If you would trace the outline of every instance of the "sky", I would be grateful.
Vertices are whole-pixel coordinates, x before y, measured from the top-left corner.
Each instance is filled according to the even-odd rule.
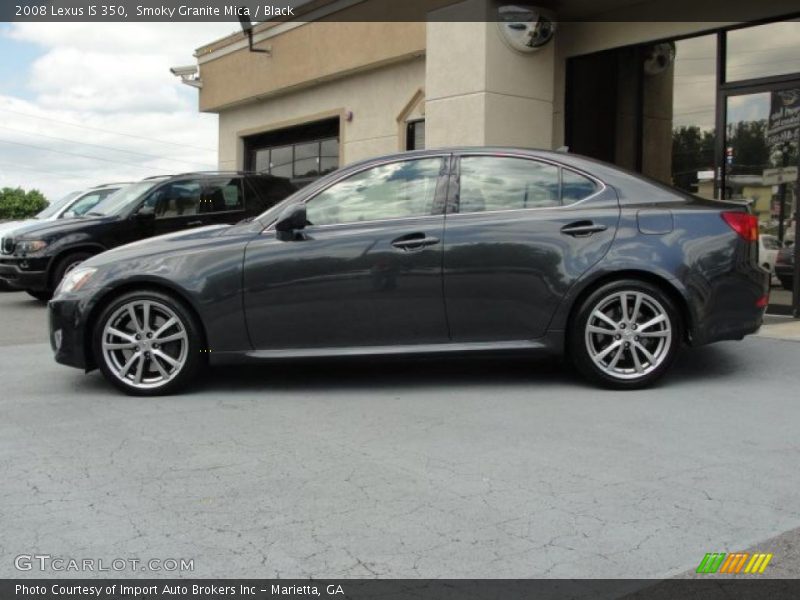
[[[193,50],[239,29],[236,22],[209,23],[0,23],[0,187],[38,188],[52,201],[71,191],[113,181],[134,181],[153,175],[215,168],[217,164],[217,115],[198,113],[197,90],[182,84],[169,70],[171,66],[194,64]]]

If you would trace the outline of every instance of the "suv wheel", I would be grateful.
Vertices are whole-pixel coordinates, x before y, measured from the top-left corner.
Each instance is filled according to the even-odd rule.
[[[575,365],[584,376],[604,386],[619,389],[638,389],[652,384],[664,374],[674,359],[682,338],[680,317],[670,298],[654,285],[634,280],[624,280],[607,284],[594,291],[580,306],[570,332],[569,346]]]
[[[59,259],[53,272],[51,283],[51,288],[49,291],[50,297],[64,277],[81,263],[94,255],[87,252],[73,252]]]
[[[42,302],[46,302],[50,300],[52,296],[52,292],[44,290],[25,290],[27,294],[36,299]]]
[[[200,330],[193,316],[182,303],[163,293],[152,291],[127,293],[109,304],[102,313],[96,323],[93,336],[93,347],[95,359],[106,378],[129,395],[150,396],[169,394],[188,384],[197,372],[202,362]]]

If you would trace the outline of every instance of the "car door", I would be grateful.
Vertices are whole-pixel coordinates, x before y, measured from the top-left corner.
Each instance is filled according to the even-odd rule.
[[[159,235],[183,230],[204,225],[208,219],[207,215],[201,213],[201,203],[203,192],[203,182],[197,179],[188,179],[167,182],[160,186],[145,200],[144,205],[154,207],[154,219],[152,223],[152,235]]]
[[[442,294],[442,241],[449,155],[384,162],[349,173],[305,200],[309,224],[291,241],[280,241],[271,228],[247,246],[244,265],[244,304],[250,338],[256,349],[327,348],[429,344],[449,341]]]
[[[589,176],[550,162],[514,155],[462,155],[453,174],[444,235],[444,291],[451,336],[454,342],[488,342],[536,339],[544,334],[557,306],[571,285],[607,252],[614,237],[619,219],[619,207],[615,192]]]

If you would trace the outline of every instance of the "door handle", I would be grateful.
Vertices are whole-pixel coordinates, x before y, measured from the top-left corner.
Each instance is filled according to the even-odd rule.
[[[390,243],[396,248],[407,250],[420,249],[427,246],[438,244],[441,241],[435,237],[429,237],[421,233],[419,234],[413,234],[401,237],[394,240]]]
[[[188,222],[187,225],[187,227],[191,227],[203,225],[203,221],[202,220],[198,220],[196,221]]]
[[[575,237],[587,237],[593,234],[607,230],[607,226],[600,224],[596,224],[590,221],[579,221],[567,225],[561,228],[561,233]]]

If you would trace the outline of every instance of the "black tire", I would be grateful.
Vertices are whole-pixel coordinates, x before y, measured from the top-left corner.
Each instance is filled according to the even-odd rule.
[[[674,360],[683,339],[683,326],[680,314],[671,298],[658,287],[640,280],[628,279],[607,283],[594,290],[581,303],[574,315],[567,333],[567,350],[574,365],[585,378],[604,387],[615,389],[640,389],[652,385],[668,370]],[[614,321],[618,321],[614,334],[592,333],[587,330],[591,317],[593,330],[605,322],[593,316],[595,309],[612,306],[615,299],[625,292],[625,302],[636,301],[636,295],[642,298],[639,313],[642,322],[638,322],[632,306],[627,306],[629,313],[633,318],[623,319],[621,305],[616,313],[612,309],[608,315],[605,308],[601,311]],[[648,331],[638,329],[654,317],[660,318],[663,314],[663,321],[648,327]],[[604,350],[608,350],[609,363],[604,370],[595,361],[599,359],[602,364]],[[646,357],[645,351],[656,359],[650,362]],[[613,363],[616,355],[620,355],[619,362]],[[601,349],[593,355],[590,346],[594,350]]]
[[[82,262],[94,255],[88,252],[72,252],[60,258],[56,264],[49,282],[50,287],[48,291],[51,297],[63,278],[68,273]]]
[[[793,289],[793,281],[789,279],[785,278],[780,278],[781,286],[786,290],[792,291]]]
[[[202,329],[191,311],[182,302],[173,296],[154,290],[126,293],[112,300],[103,310],[94,325],[92,335],[93,355],[96,363],[108,381],[127,394],[134,396],[162,396],[172,394],[184,388],[195,379],[200,369],[206,362],[206,356],[203,352],[203,338]],[[179,322],[186,334],[186,342],[185,359],[181,367],[170,373],[171,379],[161,384],[148,387],[137,386],[129,377],[121,378],[114,370],[113,360],[103,350],[103,340],[104,330],[112,317],[122,309],[136,302],[146,302],[168,308]],[[150,362],[149,373],[155,374],[149,352],[145,352]],[[159,361],[162,366],[170,367],[165,362]]]
[[[43,302],[48,302],[52,297],[52,291],[48,290],[25,290],[27,294],[28,294],[37,300]]]

